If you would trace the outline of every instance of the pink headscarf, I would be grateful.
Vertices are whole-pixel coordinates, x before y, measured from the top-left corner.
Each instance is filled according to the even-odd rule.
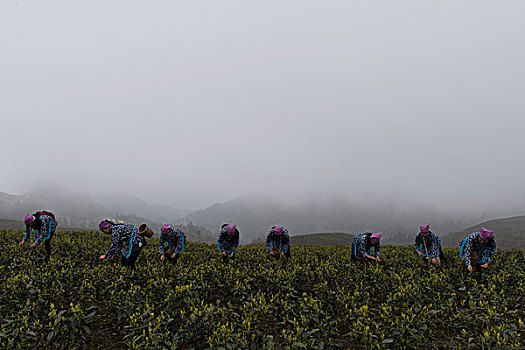
[[[481,228],[480,233],[480,238],[484,240],[487,239],[491,238],[494,233],[494,231],[487,230],[483,228]]]
[[[25,215],[24,222],[26,225],[30,225],[35,219],[36,218],[32,215],[30,214],[26,214],[28,215]]]
[[[283,226],[274,226],[273,230],[275,235],[282,235],[283,231]]]
[[[101,231],[105,229],[110,227],[111,226],[110,222],[109,222],[106,220],[102,220],[99,224],[99,228]]]
[[[420,233],[429,233],[430,231],[430,225],[428,224],[426,225],[424,225],[420,226]]]
[[[228,235],[234,235],[236,231],[236,225],[227,225],[227,229]]]
[[[172,227],[170,225],[166,224],[164,224],[161,228],[161,233],[164,234],[165,234],[169,233]]]
[[[374,241],[375,243],[379,243],[380,239],[381,239],[382,233],[373,233],[371,236],[371,241]]]

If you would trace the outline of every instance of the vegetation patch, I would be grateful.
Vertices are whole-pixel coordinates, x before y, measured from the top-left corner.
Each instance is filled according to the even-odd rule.
[[[483,277],[486,281],[483,285],[471,276],[467,277],[457,257],[457,249],[445,249],[449,264],[440,269],[429,266],[416,258],[412,247],[382,247],[381,264],[355,264],[350,261],[350,248],[338,246],[292,246],[292,258],[276,260],[266,258],[264,246],[240,247],[236,259],[225,265],[215,246],[201,243],[188,243],[176,266],[159,261],[157,239],[148,239],[148,245],[142,252],[134,271],[96,259],[109,248],[110,237],[99,233],[87,232],[58,232],[53,240],[53,254],[50,264],[41,266],[43,252],[18,247],[22,231],[0,230],[0,349],[123,349],[432,349],[521,349],[524,343],[525,252],[521,250],[497,251],[495,262]]]

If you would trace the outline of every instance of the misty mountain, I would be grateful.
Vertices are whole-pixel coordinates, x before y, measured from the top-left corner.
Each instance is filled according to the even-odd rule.
[[[315,234],[310,234],[294,236],[291,237],[291,245],[294,246],[308,245],[323,246],[329,245],[342,246],[351,246],[353,241],[354,235],[343,233],[319,233]]]
[[[241,233],[241,240],[245,243],[261,239],[273,225],[285,225],[292,236],[306,233],[339,232],[354,233],[367,230],[384,233],[385,241],[391,244],[404,244],[412,241],[421,224],[430,223],[436,232],[453,232],[480,221],[479,217],[469,216],[439,209],[430,203],[419,201],[400,195],[366,195],[349,198],[332,194],[326,194],[290,200],[286,199],[277,199],[261,196],[252,196],[240,197],[224,203],[215,204],[205,209],[193,212],[184,219],[217,232],[222,223],[236,223]]]
[[[451,233],[441,237],[442,246],[453,247],[458,247],[459,242],[465,238],[469,234],[473,232],[479,232],[482,227],[494,231],[498,249],[525,248],[525,216],[514,217],[492,220],[481,223],[460,231]]]
[[[175,224],[180,223],[181,218],[188,215],[189,210],[177,209],[167,206],[150,204],[136,197],[125,195],[111,195],[96,198],[97,201],[86,195],[70,192],[54,186],[39,186],[33,190],[21,196],[12,195],[0,192],[0,219],[21,221],[25,214],[44,209],[53,211],[57,217],[61,227],[84,228],[92,229],[97,227],[98,222],[104,218],[112,218],[135,224],[147,222],[153,225],[164,223],[170,223]]]
[[[103,207],[104,211],[113,215],[134,215],[150,219],[154,221],[168,223],[177,223],[182,218],[191,213],[191,211],[186,209],[176,209],[169,206],[156,204],[151,204],[139,198],[129,195],[111,195],[100,198],[100,205]]]

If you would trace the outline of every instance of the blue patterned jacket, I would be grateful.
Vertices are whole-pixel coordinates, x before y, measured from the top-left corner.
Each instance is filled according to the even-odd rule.
[[[354,237],[353,244],[354,254],[356,257],[364,258],[367,256],[372,256],[373,247],[371,243],[371,238],[372,232],[360,232]],[[375,247],[375,257],[378,258],[380,257],[380,242]]]
[[[44,214],[40,216],[41,223],[37,228],[33,228],[34,238],[35,243],[39,244],[51,238],[51,234],[55,232],[58,223],[52,216]],[[26,229],[23,238],[24,241],[28,241],[31,233],[32,225],[26,225]]]
[[[431,231],[428,236],[424,237],[420,232],[416,237],[414,246],[417,253],[423,253],[422,257],[426,257],[435,258],[439,256],[440,246],[440,241],[438,236]],[[426,250],[424,249],[426,244]]]
[[[464,262],[465,266],[476,264],[490,264],[494,259],[496,248],[496,242],[495,238],[490,239],[488,243],[485,244],[480,241],[480,237],[479,232],[473,232],[462,241],[460,247],[460,258],[463,259],[464,257]],[[471,256],[474,251],[478,256],[478,262],[471,262]]]
[[[221,229],[217,243],[217,247],[219,251],[228,253],[229,254],[233,253],[235,254],[239,244],[239,232],[236,228],[235,235],[229,235],[227,231],[227,226],[225,226]]]
[[[124,248],[123,255],[126,259],[130,256],[132,252],[146,246],[146,242],[144,237],[138,233],[138,231],[133,225],[121,224],[110,225],[110,233],[112,237],[111,244],[109,249],[106,254],[106,257],[109,258],[118,255],[122,250],[124,242],[127,246]]]
[[[266,241],[266,245],[267,253],[274,249],[278,250],[284,253],[288,252],[290,245],[290,239],[289,234],[286,228],[283,228],[282,234],[277,236],[272,228],[267,235]]]
[[[173,255],[173,253],[181,254],[184,250],[185,244],[185,237],[184,233],[180,230],[176,228],[171,228],[167,234],[161,234],[159,238],[159,253],[162,257],[169,249]]]

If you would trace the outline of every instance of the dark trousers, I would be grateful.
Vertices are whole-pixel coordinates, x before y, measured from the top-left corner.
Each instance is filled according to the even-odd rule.
[[[130,269],[135,269],[135,263],[141,251],[141,248],[138,249],[134,250],[133,250],[128,258],[127,258],[124,256],[121,257],[121,262],[122,266],[126,266],[132,268]]]
[[[51,254],[52,254],[51,244],[52,234],[51,235],[48,239],[44,241],[44,245],[46,253],[45,261],[46,263],[49,262]]]
[[[370,260],[370,259],[362,257],[360,257],[356,256],[355,251],[355,245],[356,244],[352,243],[351,250],[351,261],[360,261],[368,263]]]
[[[44,257],[44,262],[47,263],[49,262],[51,254],[52,254],[51,243],[54,233],[54,231],[53,230],[50,234],[49,238],[44,241],[43,242],[46,254],[45,259]]]
[[[351,261],[355,262],[357,261],[365,263],[369,263],[374,260],[372,260],[368,258],[363,257],[359,257],[355,255],[355,246],[356,245],[352,244],[351,251]]]
[[[474,263],[472,264],[473,270],[473,272],[480,273],[480,274],[482,273],[484,269],[480,266],[483,265],[478,263]],[[465,271],[469,272],[468,270],[468,266],[465,266]]]
[[[273,255],[273,256],[268,253],[268,256],[272,258],[276,258],[274,259],[279,260],[280,258],[280,252]],[[284,253],[284,257],[287,258],[291,258],[291,254],[290,249],[291,251],[290,247],[287,252]]]
[[[166,259],[173,265],[175,265],[177,262],[179,258],[180,254],[175,254],[175,257],[173,258],[172,259],[170,254],[164,254],[165,259]]]
[[[440,259],[441,263],[441,264],[446,263],[446,258],[442,249],[440,245],[439,250],[438,258]],[[428,261],[427,257],[422,257],[420,258],[426,262],[428,262]]]
[[[47,256],[47,260],[49,260],[49,258],[51,255],[51,239],[49,239],[45,241],[44,244]]]
[[[477,262],[478,261],[478,257],[477,253],[473,252],[471,255],[471,263],[473,268],[473,277],[479,282],[483,281],[482,280],[482,276],[484,268],[481,267],[482,264]],[[472,274],[468,270],[468,266],[465,266],[465,272],[467,276],[467,278],[471,276]]]
[[[472,263],[473,270],[474,271],[470,272],[468,270],[466,265],[464,269],[465,276],[465,280],[475,279],[478,283],[486,283],[483,279],[483,272],[484,268],[481,267],[481,264],[475,263],[473,265]]]
[[[439,247],[439,257],[442,263],[446,263],[446,258],[441,247]]]
[[[234,259],[235,258],[235,254],[231,257],[229,256],[230,252],[229,255],[227,252],[228,255],[224,256],[223,254],[223,261],[224,263],[228,263],[229,261]]]
[[[439,262],[438,265],[440,266],[445,263],[446,263],[446,259],[444,254],[440,246],[439,251],[439,253],[437,258],[439,258]],[[431,259],[431,258],[424,256],[421,257],[421,258],[425,263],[429,263]]]

